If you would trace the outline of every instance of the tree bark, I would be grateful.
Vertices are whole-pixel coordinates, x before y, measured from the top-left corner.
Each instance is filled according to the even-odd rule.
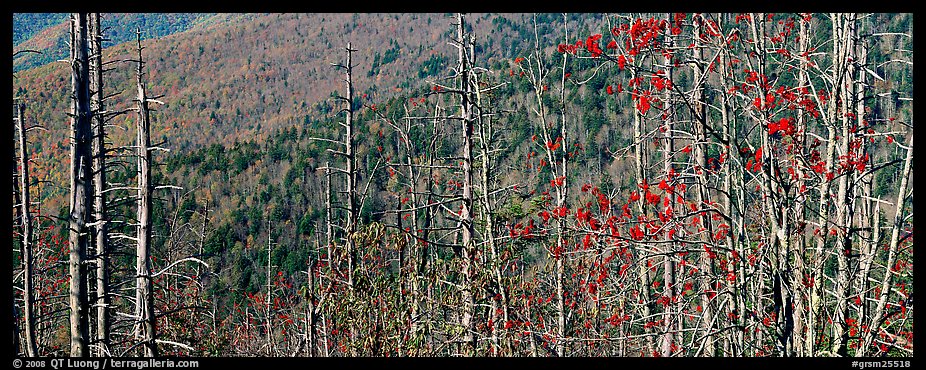
[[[89,335],[86,256],[89,240],[90,207],[92,203],[90,168],[90,137],[92,113],[90,106],[89,74],[88,67],[87,13],[76,13],[71,16],[71,88],[72,101],[71,124],[72,138],[70,147],[71,163],[69,234],[69,264],[70,286],[69,290],[70,356],[75,357],[85,357],[89,355],[88,349]]]
[[[643,132],[644,132],[644,124],[640,113],[637,109],[631,108],[633,117],[634,155],[635,172],[637,184],[642,184],[646,181],[645,172],[646,163],[644,155],[645,151]],[[652,314],[652,303],[650,289],[651,282],[647,260],[643,251],[637,248],[639,261],[638,265],[641,282],[640,288],[640,292],[643,302],[643,316],[649,321]],[[652,327],[644,327],[647,354],[651,354],[655,353],[655,342],[652,335],[653,331]],[[646,215],[646,201],[640,201],[638,211],[640,215]],[[631,71],[631,79],[636,78],[638,72],[635,67]]]
[[[347,54],[347,63],[345,67],[346,97],[347,106],[345,124],[345,137],[344,141],[346,162],[348,203],[347,238],[346,243],[348,250],[348,284],[352,290],[354,287],[354,271],[356,267],[356,247],[353,239],[358,226],[359,214],[359,208],[357,202],[357,175],[355,149],[354,118],[354,112],[353,99],[354,89],[352,81],[352,54],[353,50],[349,41],[346,48]]]
[[[33,283],[34,279],[33,244],[33,230],[32,219],[30,211],[31,205],[29,161],[24,116],[25,105],[20,102],[16,104],[17,112],[16,126],[19,142],[19,174],[18,172],[20,195],[19,203],[22,228],[22,250],[24,302],[23,307],[25,341],[24,345],[27,357],[37,357],[35,332],[34,303],[34,288]]]
[[[704,206],[709,198],[708,193],[706,170],[707,171],[705,147],[708,143],[705,131],[707,120],[706,103],[703,89],[706,80],[704,71],[705,63],[699,35],[701,34],[704,20],[703,15],[695,14],[694,19],[693,37],[695,41],[694,52],[693,80],[696,84],[693,96],[695,121],[694,125],[696,142],[693,149],[695,160],[698,185],[695,200],[699,206]],[[706,294],[700,294],[700,306],[702,307],[701,332],[703,339],[703,349],[705,357],[713,357],[715,353],[714,340],[711,334],[712,312],[711,302]],[[713,262],[706,253],[701,253],[699,262],[702,273],[699,282],[702,292],[709,289],[713,275]],[[707,233],[701,233],[701,242],[710,243],[711,232],[709,220],[706,215],[700,219]]]
[[[137,187],[138,197],[137,219],[138,223],[136,258],[136,304],[135,313],[137,321],[135,330],[136,336],[142,341],[143,353],[145,357],[153,357],[158,356],[156,337],[153,286],[150,262],[151,232],[152,223],[151,218],[152,197],[151,170],[150,124],[148,101],[143,80],[143,74],[144,63],[142,57],[142,51],[140,31],[137,31],[137,68],[136,72],[137,94],[137,133],[136,140],[138,163],[138,183]]]
[[[331,195],[331,171],[329,162],[325,162],[324,172],[325,170],[325,215],[326,237],[326,244],[328,274],[330,278],[334,279],[333,271],[333,267],[335,264],[332,248],[334,244],[333,239],[333,233]]]
[[[850,259],[852,246],[850,229],[854,211],[851,199],[853,191],[848,181],[850,174],[846,173],[838,177],[836,201],[836,215],[834,227],[837,229],[836,244],[837,274],[834,289],[836,303],[833,321],[834,326],[833,354],[842,357],[849,356],[847,347],[848,341],[848,290],[851,283],[850,268]],[[848,59],[854,57],[852,45],[856,37],[855,14],[835,14],[833,23],[842,29],[834,35],[840,51],[843,56],[836,68],[839,73],[834,90],[839,91],[839,109],[841,120],[841,130],[839,142],[839,152],[849,156],[849,139],[851,135],[849,127],[849,105],[852,98],[848,86],[852,84],[852,78],[850,74],[850,63],[857,63]]]
[[[675,294],[675,281],[674,242],[666,235],[665,242],[663,269],[663,296],[670,301],[665,307],[663,316],[664,332],[662,339],[661,357],[672,357],[674,342],[675,318],[672,307],[672,300]],[[664,139],[663,154],[664,164],[663,168],[666,181],[670,182],[669,175],[672,170],[672,163],[674,147],[673,129],[674,107],[672,100],[671,89],[667,88],[665,92],[664,111],[663,115],[664,123]],[[667,56],[663,60],[667,79],[672,81],[672,60]],[[666,29],[665,49],[671,49],[673,42],[671,35],[671,30]],[[667,18],[671,19],[671,12]],[[671,195],[666,195],[671,199]]]
[[[898,248],[904,215],[904,206],[908,197],[907,193],[911,176],[913,153],[913,139],[914,135],[911,131],[909,141],[907,145],[907,151],[901,176],[900,183],[895,204],[895,212],[891,224],[891,233],[888,250],[888,256],[884,266],[884,271],[880,286],[880,293],[875,307],[871,315],[870,328],[880,328],[887,316],[885,312],[887,300],[894,277],[892,269],[897,258]],[[866,350],[873,342],[878,330],[868,330],[864,335],[862,342],[859,347]]]
[[[806,255],[807,250],[806,225],[807,218],[806,209],[806,204],[809,198],[805,193],[799,193],[794,203],[796,208],[794,214],[798,223],[797,238],[794,247],[797,253],[794,253],[795,263],[791,271],[791,279],[795,297],[793,316],[794,324],[793,345],[794,355],[801,357],[806,356],[809,352],[808,343],[813,343],[813,336],[812,331],[807,331],[806,320],[806,305],[809,297],[802,282],[808,265]],[[808,33],[808,22],[803,16],[799,16],[798,52],[807,53],[809,48]],[[807,65],[806,60],[799,60],[797,89],[805,88],[808,84]],[[801,108],[796,118],[796,131],[806,133],[807,128],[805,116],[807,112]],[[798,166],[795,170],[797,174],[797,180],[795,187],[799,189],[805,189],[804,170]],[[807,134],[802,134],[799,140],[803,148],[807,147]]]
[[[474,128],[471,75],[471,43],[470,36],[465,33],[465,16],[461,13],[457,13],[457,26],[459,87],[461,102],[461,111],[460,115],[462,135],[462,202],[459,216],[462,239],[462,258],[461,273],[463,277],[462,288],[462,309],[460,325],[463,331],[464,354],[468,356],[475,356],[476,341],[475,334],[474,305],[474,283],[476,250],[474,240],[473,207],[473,140]]]
[[[272,295],[273,297],[272,268],[271,262],[272,260],[272,233],[271,222],[268,216],[268,223],[267,232],[268,236],[267,251],[267,277],[266,281],[267,285],[266,306],[266,324],[267,328],[266,332],[267,346],[267,355],[272,358],[275,354],[274,348],[272,319],[273,313],[271,304],[273,300]]]
[[[105,195],[106,179],[105,157],[106,153],[105,144],[105,125],[103,100],[105,96],[103,89],[102,44],[103,39],[99,13],[93,13],[90,17],[90,35],[93,39],[90,45],[90,75],[91,109],[94,113],[93,122],[92,166],[94,199],[93,210],[95,258],[96,288],[96,336],[97,356],[105,356],[108,352],[110,337],[109,271],[108,265],[109,253],[109,245],[106,217],[107,212]]]
[[[495,132],[490,118],[484,119],[479,115],[480,129],[481,168],[480,175],[480,185],[482,189],[482,214],[485,225],[484,235],[490,252],[491,260],[489,264],[493,266],[496,292],[500,297],[497,302],[492,298],[492,315],[494,325],[491,329],[496,347],[494,354],[498,355],[499,347],[503,347],[510,354],[511,349],[507,330],[503,329],[502,339],[503,343],[499,343],[497,327],[509,321],[508,290],[502,275],[503,262],[499,257],[497,242],[495,234],[496,226],[495,212],[496,202],[490,194],[494,192],[490,179],[490,175],[494,169],[493,162],[496,158],[491,155],[492,151],[490,144],[494,138]],[[481,93],[477,90],[477,106],[484,106]],[[501,305],[501,321],[496,313],[496,304]]]
[[[306,302],[306,323],[307,353],[308,357],[316,357],[316,337],[317,317],[315,303],[315,279],[316,265],[314,260],[310,255],[309,267],[307,270],[307,290],[305,298]],[[318,247],[317,242],[316,244],[316,250]]]

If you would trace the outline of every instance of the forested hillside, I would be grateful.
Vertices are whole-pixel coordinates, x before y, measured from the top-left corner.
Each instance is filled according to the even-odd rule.
[[[22,53],[13,57],[14,72],[42,65],[67,58],[68,42],[67,13],[13,13],[13,51],[32,50],[41,53]],[[159,38],[187,30],[195,26],[208,24],[221,18],[212,14],[194,13],[181,13],[177,14],[165,13],[146,14],[142,13],[120,13],[116,14],[108,14],[103,18],[102,25],[106,30],[106,37],[103,41],[104,48],[134,40],[136,29],[143,31],[143,38]]]
[[[913,26],[911,14],[402,14],[224,14],[14,15],[14,50],[41,50],[14,56],[14,157],[31,159],[14,165],[14,275],[18,352],[32,355],[365,356],[913,356],[912,67]],[[64,43],[72,32],[80,42]]]

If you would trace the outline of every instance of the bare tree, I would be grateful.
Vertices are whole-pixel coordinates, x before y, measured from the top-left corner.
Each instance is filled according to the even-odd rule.
[[[35,299],[33,282],[35,273],[33,258],[34,252],[32,215],[30,210],[31,206],[29,160],[29,154],[26,146],[28,142],[26,136],[27,129],[25,125],[24,116],[25,104],[21,102],[16,102],[16,117],[15,121],[18,137],[19,156],[18,176],[19,182],[19,195],[18,203],[21,220],[22,232],[22,238],[21,250],[23,269],[23,309],[26,355],[30,357],[37,356],[35,330],[35,320],[33,308]]]
[[[674,148],[673,122],[675,114],[672,93],[672,89],[665,89],[663,121],[663,128],[664,140],[663,153],[665,182],[671,181],[670,175],[673,171],[672,163]],[[671,300],[675,295],[675,262],[674,241],[666,234],[665,240],[663,278],[664,297]],[[678,325],[672,305],[666,305],[663,316],[664,324],[664,333],[662,338],[661,357],[668,357],[672,356],[675,345],[674,331],[678,329],[673,327]],[[663,66],[667,79],[672,81],[673,67],[671,57],[664,55]],[[671,49],[673,44],[673,38],[670,31],[667,27],[666,32],[666,39],[664,48]],[[671,195],[667,196],[671,199]]]
[[[474,217],[473,186],[473,148],[474,126],[474,110],[472,78],[472,59],[473,55],[472,36],[466,33],[465,16],[461,13],[457,13],[457,38],[454,43],[458,50],[458,60],[457,75],[461,109],[460,114],[462,142],[462,201],[459,217],[461,236],[461,253],[462,260],[461,273],[463,277],[462,288],[462,301],[460,325],[463,331],[462,340],[465,348],[464,353],[473,356],[476,346],[474,311],[474,285],[476,245],[474,239],[475,231],[473,221]]]
[[[152,225],[151,214],[153,186],[151,180],[151,155],[150,132],[149,101],[143,79],[144,73],[144,63],[142,55],[141,36],[140,30],[136,30],[137,56],[136,82],[137,86],[136,108],[138,113],[136,142],[138,161],[137,174],[138,188],[138,199],[137,220],[138,224],[136,258],[136,273],[135,314],[137,322],[135,328],[135,337],[141,340],[145,357],[153,357],[158,355],[156,336],[154,298],[151,267],[151,229]]]
[[[704,32],[705,14],[694,14],[692,36],[694,43],[693,60],[692,67],[693,71],[694,89],[693,94],[694,108],[692,113],[694,117],[695,144],[693,148],[695,160],[696,181],[698,186],[695,195],[695,201],[699,204],[704,204],[708,199],[708,187],[706,151],[709,144],[705,130],[707,124],[708,106],[704,91],[706,83],[706,62],[704,56],[704,48],[699,35]],[[715,353],[714,340],[712,333],[712,325],[713,319],[711,303],[706,294],[699,296],[702,309],[701,328],[701,338],[703,338],[703,354],[708,357],[712,357]],[[710,281],[713,270],[713,262],[707,253],[702,253],[700,259],[700,269],[704,272],[699,282],[702,290],[710,290]],[[710,224],[705,216],[702,220],[702,226],[709,232],[701,234],[701,242],[709,243],[710,233]]]
[[[354,116],[354,89],[352,75],[353,70],[352,53],[357,50],[351,48],[351,43],[348,43],[346,48],[347,56],[346,64],[336,64],[335,66],[345,70],[345,96],[338,96],[339,100],[343,101],[347,106],[341,110],[345,113],[345,121],[341,124],[344,130],[344,139],[340,142],[343,146],[343,151],[334,151],[345,158],[345,169],[336,169],[346,175],[346,188],[347,200],[346,204],[347,212],[345,226],[348,263],[348,284],[353,290],[354,284],[354,273],[356,269],[356,253],[353,236],[357,230],[359,218],[359,204],[357,186],[358,178],[355,137]]]
[[[89,30],[91,39],[89,56],[90,68],[90,107],[93,112],[92,152],[93,196],[93,236],[95,257],[96,291],[95,301],[96,311],[96,329],[95,344],[98,349],[95,353],[99,356],[105,355],[108,351],[110,336],[109,250],[106,201],[106,172],[105,117],[103,77],[102,46],[103,38],[99,13],[90,14]]]
[[[71,143],[70,147],[71,157],[70,215],[69,220],[70,231],[69,242],[69,271],[70,281],[69,296],[70,318],[70,356],[75,357],[85,357],[89,355],[87,347],[89,342],[89,308],[87,290],[87,272],[86,259],[89,240],[90,209],[93,199],[90,168],[91,164],[91,121],[93,114],[90,105],[89,72],[88,63],[88,18],[86,13],[76,13],[71,16]]]
[[[898,246],[901,239],[900,234],[904,217],[905,207],[908,198],[912,199],[912,193],[908,187],[910,186],[911,168],[913,157],[913,134],[911,131],[906,148],[906,154],[900,180],[894,214],[891,224],[891,232],[888,249],[888,255],[884,265],[885,270],[880,283],[880,293],[877,297],[875,308],[872,312],[869,327],[875,327],[880,328],[889,315],[886,310],[887,300],[894,277],[891,269],[895,262],[898,255]],[[859,355],[866,355],[865,349],[873,342],[876,335],[875,330],[865,332],[860,348]],[[912,302],[912,293],[908,299]]]

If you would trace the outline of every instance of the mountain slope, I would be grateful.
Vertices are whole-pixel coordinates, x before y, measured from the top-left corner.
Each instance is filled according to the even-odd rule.
[[[43,65],[67,57],[68,17],[66,13],[13,13],[13,51],[26,50],[34,50],[42,53],[24,53],[14,58],[14,72]],[[208,23],[214,15],[206,13],[109,13],[101,15],[105,39],[104,48],[135,39],[135,30],[140,30],[143,39],[158,38],[185,31],[201,24]]]
[[[12,18],[13,24],[13,39],[12,45],[15,47],[24,41],[47,29],[63,23],[67,18],[67,13],[14,13]]]
[[[334,14],[223,14],[186,31],[144,42],[148,85],[153,94],[163,94],[165,104],[155,118],[152,136],[167,138],[174,150],[181,151],[214,143],[233,143],[236,139],[262,137],[270,129],[302,124],[308,119],[334,114],[331,94],[342,89],[341,77],[330,64],[343,61],[346,43],[352,40],[356,68],[355,85],[360,93],[366,93],[370,102],[387,99],[394,94],[425,88],[424,79],[447,74],[453,50],[446,42],[450,20],[441,14],[388,14],[366,15]],[[14,93],[21,88],[37,121],[47,125],[50,143],[66,139],[67,83],[68,66],[58,63],[22,71],[14,78]],[[473,17],[476,31],[487,42],[479,54],[487,59],[514,59],[519,48],[532,45],[526,15],[506,15],[508,27],[498,26],[497,15]],[[112,100],[114,107],[131,104],[127,93],[132,91],[134,66],[117,62],[107,77],[107,91],[121,94]],[[106,49],[105,60],[125,59],[134,54],[134,41]],[[114,132],[116,143],[120,143],[118,132]]]

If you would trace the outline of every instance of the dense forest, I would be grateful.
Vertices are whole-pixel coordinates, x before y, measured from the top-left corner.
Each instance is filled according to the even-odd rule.
[[[25,356],[436,356],[825,357],[913,356],[913,14],[845,13],[471,14],[74,14],[13,14],[13,261],[14,353]]]

